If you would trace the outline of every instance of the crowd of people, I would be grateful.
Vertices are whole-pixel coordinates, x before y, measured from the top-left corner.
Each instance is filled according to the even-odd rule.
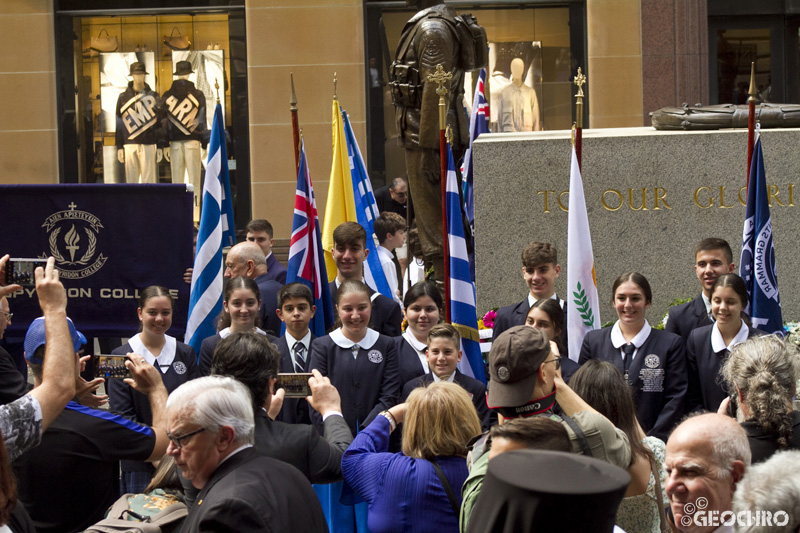
[[[23,349],[35,386],[29,391],[6,351],[0,350],[0,531],[107,531],[128,521],[147,521],[167,531],[461,531],[538,531],[655,533],[665,531],[800,531],[800,426],[800,412],[794,410],[800,355],[795,346],[749,325],[746,289],[734,270],[730,246],[721,239],[705,238],[696,246],[694,267],[702,290],[692,302],[671,308],[663,330],[645,319],[654,295],[648,280],[638,272],[622,273],[611,286],[617,322],[585,335],[579,354],[567,354],[565,304],[554,291],[561,268],[554,245],[534,241],[522,251],[522,276],[528,292],[521,302],[498,309],[487,362],[488,386],[463,373],[460,328],[442,322],[443,298],[436,284],[423,279],[403,287],[405,265],[394,256],[406,236],[394,213],[384,213],[375,225],[383,264],[395,298],[376,293],[363,282],[368,236],[359,223],[345,222],[333,232],[336,277],[330,284],[337,324],[323,337],[315,337],[308,326],[317,311],[311,290],[301,283],[286,283],[286,270],[272,253],[272,226],[263,219],[249,222],[246,241],[233,246],[226,257],[223,303],[216,334],[204,340],[199,353],[169,334],[174,303],[165,287],[143,287],[137,307],[140,331],[111,353],[124,356],[129,377],[105,379],[108,397],[96,393],[104,379],[82,380],[84,337],[66,315],[67,298],[52,259],[36,272],[36,291],[43,316],[29,325]],[[310,394],[303,398],[279,388],[280,374],[301,374]],[[6,296],[20,287],[0,285],[0,339],[12,316]],[[7,261],[0,258],[0,280]]]

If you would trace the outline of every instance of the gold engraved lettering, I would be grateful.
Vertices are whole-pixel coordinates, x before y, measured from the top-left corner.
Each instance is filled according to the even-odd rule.
[[[746,206],[747,186],[746,185],[742,187],[741,187],[739,191],[738,197],[740,202],[743,206]],[[743,191],[745,193],[745,197],[743,200],[742,195]]]
[[[648,210],[646,206],[646,196],[647,188],[641,188],[642,195],[642,199],[641,204],[639,208],[634,207],[633,193],[633,189],[629,189],[629,206],[631,210],[637,211],[644,210]]]
[[[790,184],[788,185],[789,193],[789,201],[788,206],[793,207],[795,206],[793,202],[793,190],[794,184]]]
[[[568,204],[567,202],[567,207],[564,206],[562,202],[562,198],[565,194],[568,195],[570,191],[566,190],[561,192],[558,197],[558,204],[560,209],[566,212],[568,212]]]
[[[604,208],[609,211],[616,211],[620,209],[624,203],[622,194],[618,190],[612,189],[608,189],[603,192],[601,198],[601,202]],[[618,199],[619,204],[615,207],[609,206],[606,202],[606,196],[608,193],[612,193],[616,195]]]
[[[708,209],[714,205],[714,201],[713,196],[709,196],[708,205],[701,205],[699,202],[698,197],[701,190],[707,190],[710,194],[710,188],[705,186],[701,186],[696,189],[694,193],[694,201],[696,205],[700,208],[704,209]]]
[[[731,205],[725,205],[724,198],[724,194],[725,186],[721,186],[719,187],[720,191],[720,203],[719,207],[722,208],[731,208],[735,206]]]
[[[768,188],[769,204],[771,208],[773,198],[777,204],[785,208],[785,206],[778,197],[779,193],[779,187],[776,185],[769,185]]]
[[[654,202],[654,210],[660,210],[659,201],[663,202],[664,206],[668,209],[672,209],[670,205],[667,203],[665,198],[666,194],[666,189],[659,187],[655,187],[654,190],[655,197]]]
[[[537,195],[538,195],[544,194],[544,209],[543,213],[550,213],[549,206],[549,202],[548,193],[553,192],[553,193],[556,191],[547,190],[543,190],[545,191],[537,191]]]

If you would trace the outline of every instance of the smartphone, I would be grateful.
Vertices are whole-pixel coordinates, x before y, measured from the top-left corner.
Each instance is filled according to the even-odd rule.
[[[47,263],[47,259],[29,258],[11,258],[6,262],[5,269],[5,278],[4,285],[17,284],[27,286],[35,285],[35,279],[34,272],[37,266],[45,267]]]
[[[284,389],[286,398],[304,398],[311,395],[311,390],[308,384],[308,380],[312,375],[312,373],[279,373],[277,378],[276,389],[280,388]]]
[[[115,379],[119,379],[132,378],[131,373],[125,365],[125,361],[129,358],[124,355],[116,355],[98,354],[93,356],[94,378]]]

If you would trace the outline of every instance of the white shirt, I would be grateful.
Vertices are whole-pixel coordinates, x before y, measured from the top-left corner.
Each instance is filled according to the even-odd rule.
[[[434,382],[437,382],[446,381],[450,383],[454,383],[455,373],[455,371],[445,380],[440,379],[435,373],[432,373],[432,375]]]
[[[624,362],[624,352],[622,348],[628,343],[621,332],[618,319],[615,323],[612,329],[611,336],[611,342],[615,348],[619,349],[620,355]],[[647,320],[645,320],[644,325],[637,335],[633,338],[631,342],[636,348],[631,357],[631,361],[634,360],[639,348],[642,346],[649,336],[652,329]]]
[[[555,293],[549,298],[557,301],[562,310],[565,309],[565,304],[564,300],[561,300]],[[528,296],[528,304],[529,310],[537,300],[533,295],[529,293]]]
[[[726,346],[721,333],[719,329],[719,325],[717,324],[712,328],[711,339],[712,349],[717,353],[726,349],[730,351],[735,346],[747,340],[749,335],[749,328],[742,319],[740,329],[729,345]]]
[[[396,302],[402,307],[403,303],[398,294],[398,287],[399,287],[396,269],[392,253],[386,248],[378,244],[377,250],[383,272],[385,276],[394,300]]]
[[[177,342],[175,338],[165,334],[165,343],[158,357],[154,356],[145,346],[141,338],[141,334],[137,333],[136,335],[129,339],[128,344],[130,345],[133,352],[142,355],[146,361],[152,365],[157,366],[164,372],[169,368],[175,358]]]
[[[297,339],[287,330],[285,335],[287,343],[292,359],[294,366],[303,366],[302,364],[298,365],[299,362],[295,360],[295,354],[294,347],[297,342],[299,342],[305,347],[305,352],[307,359],[310,355],[310,351],[311,333],[310,328],[302,339]]]
[[[232,332],[230,327],[227,327],[221,330],[218,333],[222,339],[224,339],[228,337]],[[257,327],[255,329],[255,333],[257,333],[266,336],[266,332]]]
[[[342,332],[342,328],[339,328],[330,333],[331,340],[338,346],[345,349],[351,349],[354,345],[358,344],[361,349],[370,349],[377,341],[379,337],[379,333],[371,328],[367,328],[365,336],[360,341],[356,342],[347,339]]]
[[[410,330],[408,327],[402,335],[403,337],[417,353],[423,368],[426,374],[430,373],[430,372],[425,351],[427,349],[427,345],[419,341]]]

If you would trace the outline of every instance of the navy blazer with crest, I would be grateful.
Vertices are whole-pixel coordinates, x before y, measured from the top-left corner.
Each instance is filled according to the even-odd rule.
[[[281,410],[275,420],[291,424],[311,424],[308,404],[305,398],[285,398]],[[295,369],[291,353],[291,349],[288,345],[287,336],[285,333],[283,336],[273,341],[281,355],[279,373],[295,373]],[[311,346],[316,338],[312,332],[308,351],[306,357],[304,372],[310,372],[309,368],[311,357]]]
[[[647,435],[654,436],[666,442],[668,436],[685,412],[685,399],[688,387],[685,351],[681,339],[675,334],[652,328],[650,334],[637,351],[629,369],[629,380],[632,385],[632,389],[637,418]],[[625,371],[620,349],[614,347],[611,341],[612,326],[588,332],[584,338],[578,363],[583,364],[588,360],[595,359],[612,363],[621,372]]]
[[[695,329],[712,324],[712,321],[709,319],[705,303],[701,294],[689,302],[669,308],[667,322],[664,328],[668,332],[676,334],[680,336],[684,343],[688,340],[689,334]]]

